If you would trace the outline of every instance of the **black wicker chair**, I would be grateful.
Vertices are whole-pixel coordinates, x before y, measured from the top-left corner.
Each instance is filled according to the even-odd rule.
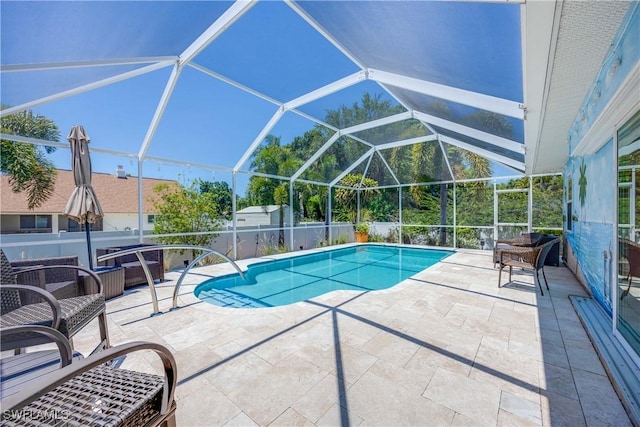
[[[38,286],[51,293],[58,299],[78,296],[79,276],[78,271],[74,269],[64,268],[54,268],[56,269],[38,270]],[[33,283],[26,283],[23,277],[27,274],[23,271],[29,271],[32,267],[45,266],[79,265],[77,256],[63,256],[61,257],[54,257],[14,261],[10,261],[10,264],[16,274],[17,283],[31,284]]]
[[[98,284],[97,293],[60,299],[40,287],[19,283],[17,276],[3,252],[0,251],[1,280],[0,289],[0,328],[27,325],[37,325],[50,326],[59,331],[70,340],[78,332],[94,319],[98,318],[101,340],[99,347],[106,348],[110,346],[107,325],[105,300],[102,284],[99,277],[92,271],[79,266],[69,265],[58,266],[52,265],[31,267],[21,270],[22,278],[31,278],[35,281],[33,274],[37,274],[44,270],[64,268],[83,272],[91,276]],[[0,335],[0,347],[1,351],[19,349],[51,340],[39,334],[22,333],[24,334]]]

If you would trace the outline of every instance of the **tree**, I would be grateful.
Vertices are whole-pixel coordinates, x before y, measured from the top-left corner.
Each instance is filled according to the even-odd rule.
[[[214,201],[218,207],[223,218],[229,220],[232,218],[232,191],[227,182],[223,181],[217,181],[213,182],[207,181],[201,181],[199,185],[199,189],[201,193],[210,193],[212,196]]]
[[[266,143],[255,151],[252,156],[251,169],[255,171],[271,175],[282,176],[291,176],[300,164],[300,160],[295,158],[292,154],[289,146],[281,146],[280,137],[272,135],[268,135],[265,139]],[[274,195],[276,188],[280,183],[276,179],[260,176],[251,176],[247,190],[247,196],[253,205],[258,205],[263,206],[275,204]]]
[[[56,176],[56,170],[52,162],[45,155],[54,151],[55,147],[47,146],[43,148],[36,145],[6,140],[0,140],[0,171],[8,175],[12,191],[17,192],[26,192],[28,208],[33,209],[41,205],[53,194]],[[14,114],[0,118],[0,129],[2,133],[17,135],[51,141],[59,141],[60,135],[58,127],[52,120],[28,110],[24,112]]]
[[[267,174],[286,177],[292,175],[299,167],[302,163],[301,159],[292,154],[291,147],[281,145],[280,138],[273,135],[268,135],[265,139],[266,144],[256,150],[252,157],[251,168],[257,171]],[[267,206],[265,205],[275,204],[279,206],[279,247],[284,247],[284,207],[288,202],[289,198],[288,191],[288,185],[273,178],[258,176],[251,176],[247,192],[249,199],[256,205]]]
[[[360,192],[360,205],[365,204],[371,197],[379,192],[379,191],[372,188],[378,186],[378,182],[370,178],[363,177],[362,174],[348,174],[341,180],[339,184],[350,188],[336,188],[335,193],[335,198],[341,208],[338,208],[340,219],[349,221],[355,223],[356,221],[358,197],[358,192]]]
[[[490,177],[492,172],[490,163],[487,159],[475,153],[452,146],[446,146],[445,151],[435,144],[416,144],[412,151],[412,179],[414,183],[444,180],[449,174],[447,167],[447,158],[455,178],[462,179]],[[434,186],[414,186],[410,188],[410,194],[419,207],[424,208],[429,207],[433,208],[435,198],[439,199],[440,224],[439,245],[446,245],[446,233],[447,213],[449,209],[450,191],[446,183],[439,183],[437,191]],[[506,137],[511,137],[513,132],[512,125],[502,117],[490,112],[478,111],[463,118],[462,122],[467,125],[483,131]],[[450,120],[452,115],[445,103],[434,103],[428,108],[433,114]],[[477,184],[478,194],[482,191],[483,184]],[[431,174],[425,174],[424,170],[429,170]]]
[[[286,205],[289,198],[287,185],[283,183],[276,187],[273,195],[275,203],[279,206],[279,239],[278,244],[280,248],[284,247],[285,240],[284,229],[284,206]]]
[[[158,212],[155,216],[153,234],[180,234],[182,235],[159,237],[158,240],[164,244],[184,244],[200,246],[208,246],[212,239],[211,234],[193,234],[191,233],[214,232],[220,229],[222,214],[215,200],[214,193],[200,191],[202,180],[195,180],[188,186],[160,184],[155,187],[154,191],[160,199],[155,201],[155,205]]]

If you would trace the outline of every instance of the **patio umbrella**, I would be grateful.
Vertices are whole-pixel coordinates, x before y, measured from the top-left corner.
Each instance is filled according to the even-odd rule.
[[[93,256],[91,247],[90,224],[95,222],[102,218],[104,214],[96,195],[91,185],[91,178],[92,172],[90,156],[88,145],[90,140],[83,127],[79,125],[74,125],[71,130],[67,138],[70,143],[72,158],[72,170],[76,187],[73,191],[63,213],[69,218],[74,220],[80,224],[86,224],[85,228],[89,259],[89,267],[93,270]]]

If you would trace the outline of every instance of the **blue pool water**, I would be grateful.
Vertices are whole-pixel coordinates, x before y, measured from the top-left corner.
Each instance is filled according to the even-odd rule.
[[[245,274],[246,282],[237,274],[219,277],[202,283],[194,291],[196,296],[202,300],[217,305],[227,307],[267,307],[280,306],[302,301],[336,290],[345,290],[368,291],[388,288],[440,261],[453,253],[452,251],[408,248],[378,245],[359,245],[351,247],[260,263],[250,266]]]

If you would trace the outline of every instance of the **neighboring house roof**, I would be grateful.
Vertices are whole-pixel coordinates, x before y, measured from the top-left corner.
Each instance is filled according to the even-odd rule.
[[[75,187],[72,171],[58,169],[54,192],[52,196],[39,207],[32,210],[28,210],[25,192],[15,193],[11,190],[8,175],[0,175],[0,213],[6,214],[13,213],[62,213],[71,194]],[[137,177],[118,178],[115,174],[97,173],[93,172],[92,177],[92,186],[105,213],[138,213],[138,181]],[[174,181],[150,178],[143,178],[143,197],[145,213],[156,213],[154,200],[158,198],[152,189],[159,184],[179,185]]]
[[[265,214],[274,212],[278,210],[280,206],[278,205],[267,205],[263,206],[250,206],[243,209],[237,211],[237,214]],[[285,208],[289,206],[284,205]]]

